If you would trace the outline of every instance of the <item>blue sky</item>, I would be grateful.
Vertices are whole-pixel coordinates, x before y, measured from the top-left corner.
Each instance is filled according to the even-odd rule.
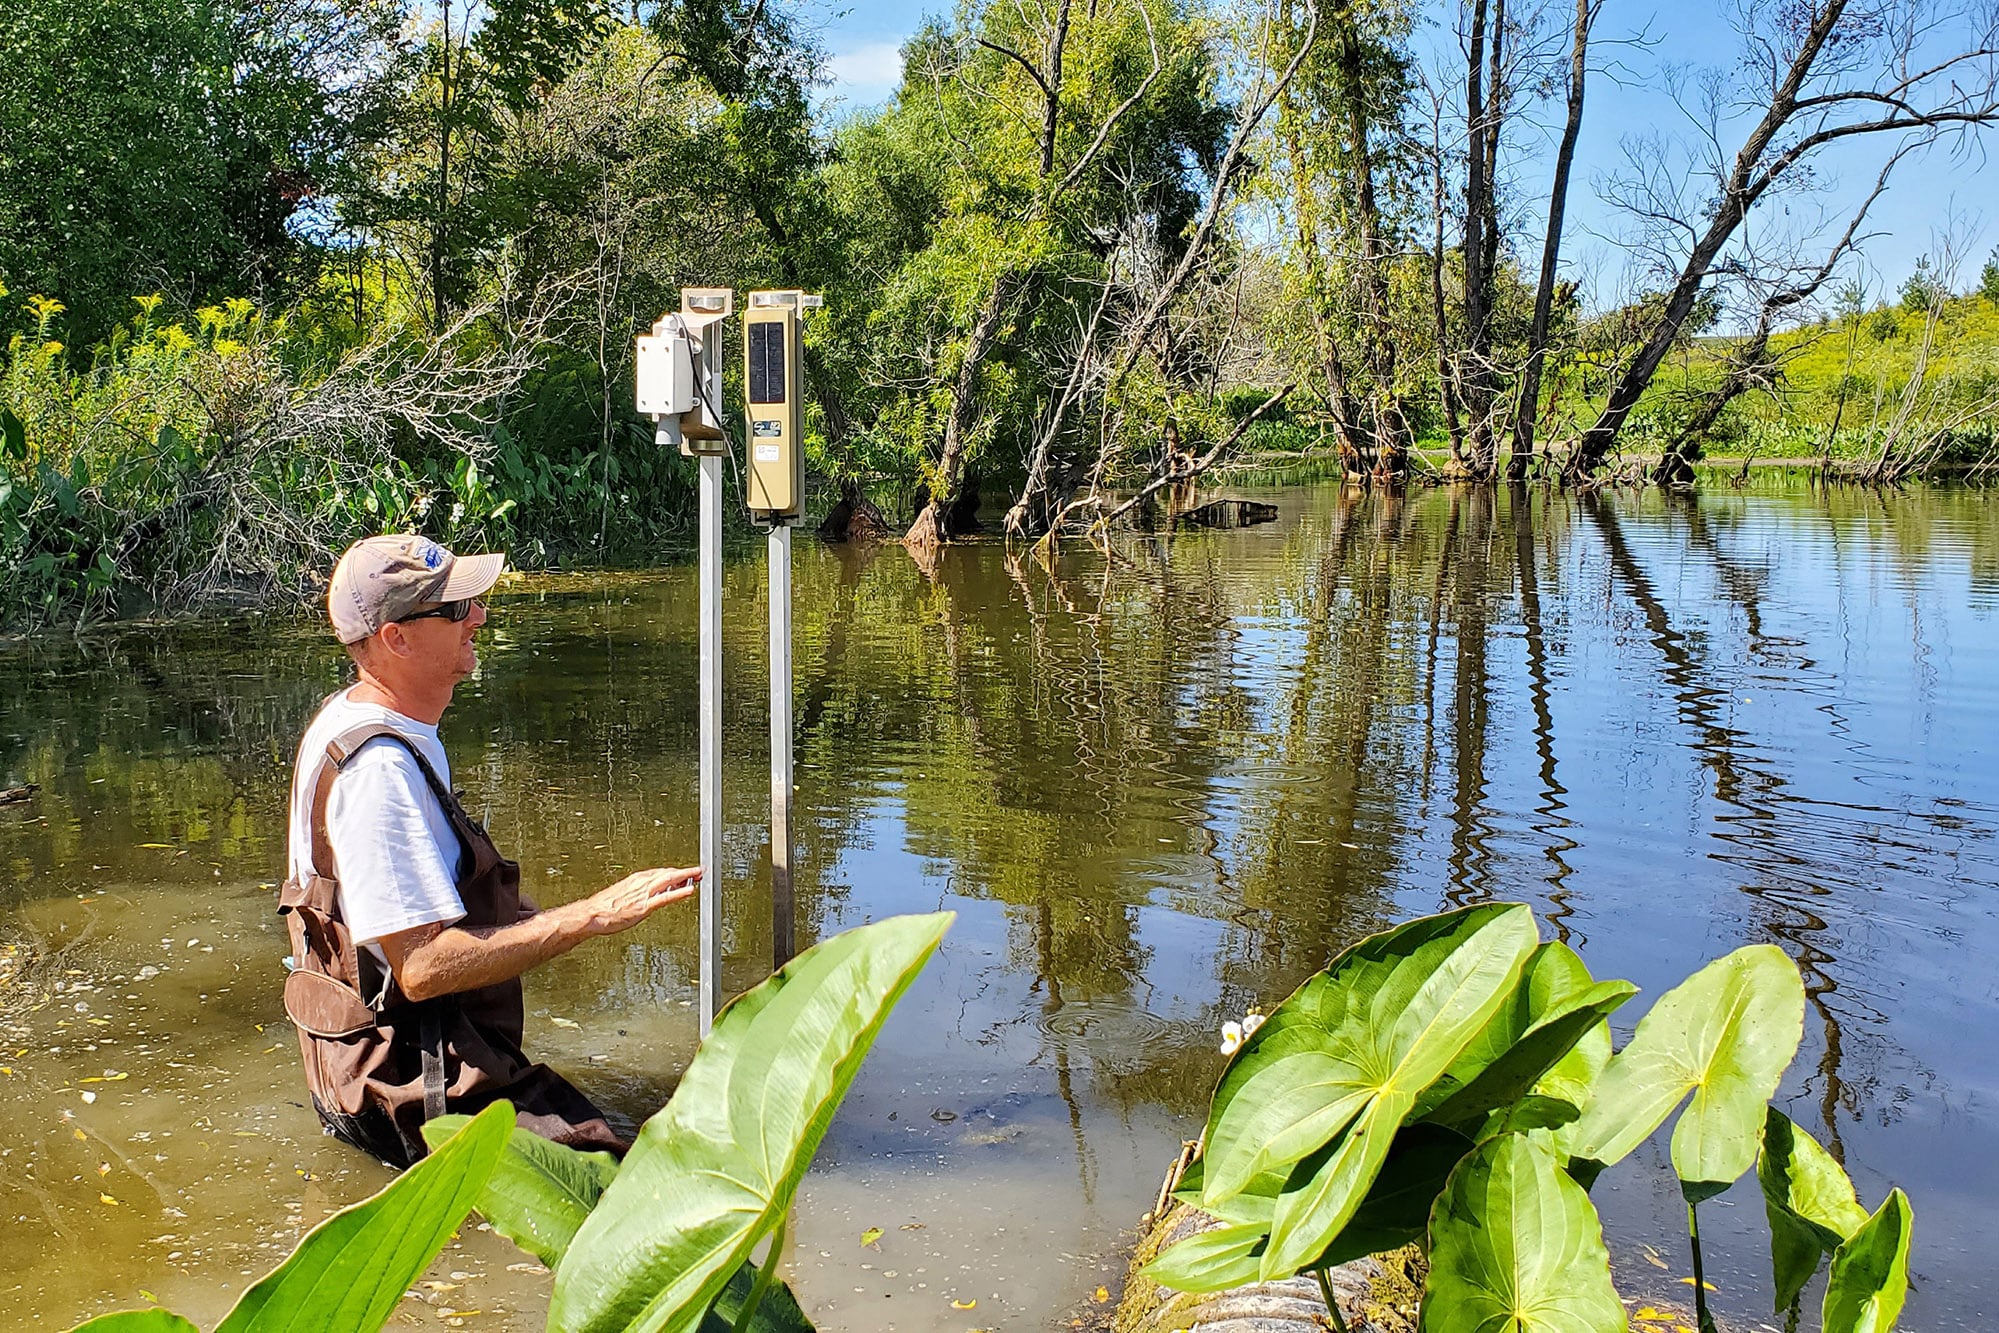
[[[1609,0],[1595,33],[1617,45],[1603,47],[1604,70],[1593,70],[1570,202],[1566,255],[1574,262],[1571,275],[1606,302],[1630,282],[1635,256],[1625,215],[1598,198],[1599,189],[1636,154],[1642,159],[1685,152],[1696,141],[1695,129],[1665,90],[1676,77],[1691,87],[1701,72],[1733,61],[1739,39],[1723,18],[1725,0],[1687,0],[1671,7],[1652,0]],[[1867,283],[1871,296],[1892,298],[1920,256],[1935,251],[1948,232],[1961,254],[1956,286],[1970,287],[1999,236],[1999,171],[1986,171],[1982,152],[1976,146],[1968,151],[1931,150],[1927,158],[1906,160],[1868,218],[1873,235],[1853,272]],[[805,22],[819,27],[830,61],[832,105],[852,109],[879,103],[891,94],[899,76],[898,45],[930,14],[947,7],[918,0],[878,0],[865,4],[801,0]],[[1778,201],[1751,217],[1756,236],[1773,237],[1781,228],[1808,229],[1820,214],[1835,218],[1826,245],[1843,229],[1847,212],[1871,189],[1887,147],[1855,140],[1852,147],[1816,159],[1817,190]],[[1523,137],[1523,145],[1543,144],[1543,153],[1515,164],[1514,195],[1522,201],[1523,225],[1533,235],[1526,258],[1535,264],[1560,107],[1549,104],[1547,133]],[[1456,41],[1440,17],[1418,35],[1435,50]],[[1457,7],[1432,5],[1432,15],[1454,14]],[[1986,147],[1999,147],[1999,130],[1987,133]]]

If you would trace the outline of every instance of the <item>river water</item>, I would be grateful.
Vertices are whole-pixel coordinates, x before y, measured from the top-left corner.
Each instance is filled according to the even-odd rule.
[[[1986,1328],[1999,1296],[1985,1240],[1999,1231],[1994,947],[1999,947],[1999,514],[1978,492],[1613,494],[1438,490],[1385,499],[1319,486],[1250,493],[1280,505],[1277,523],[1021,562],[992,544],[952,548],[927,572],[902,551],[798,546],[795,562],[799,941],[895,912],[954,908],[957,926],[884,1032],[802,1190],[790,1277],[823,1329],[1051,1329],[1088,1314],[1182,1139],[1198,1134],[1223,1021],[1275,1001],[1355,937],[1410,915],[1492,897],[1528,901],[1595,969],[1645,988],[1621,1022],[1703,962],[1745,942],[1774,941],[1800,963],[1810,995],[1804,1043],[1780,1105],[1844,1157],[1868,1206],[1901,1184],[1918,1214],[1909,1328]],[[319,698],[343,682],[344,657],[315,626],[256,618],[44,638],[0,651],[0,787],[39,783],[34,800],[0,808],[0,1279],[9,1325],[54,1327],[152,1297],[209,1324],[320,1216],[382,1185],[386,1171],[317,1132],[278,999],[283,938],[272,911],[293,745]],[[695,580],[684,564],[646,573],[522,578],[496,598],[482,660],[443,723],[458,782],[544,902],[575,898],[634,867],[696,859]],[[667,1096],[694,1043],[695,916],[690,908],[580,949],[529,978],[529,1045],[621,1113],[640,1119]],[[762,545],[727,565],[726,984],[753,985],[769,953]],[[398,1325],[539,1328],[548,1279],[497,1237],[469,1228],[398,1314]],[[1626,1290],[1685,1296],[1683,1223],[1661,1136],[1596,1187]],[[1752,1178],[1702,1214],[1719,1309],[1745,1327],[1770,1320],[1760,1201]]]

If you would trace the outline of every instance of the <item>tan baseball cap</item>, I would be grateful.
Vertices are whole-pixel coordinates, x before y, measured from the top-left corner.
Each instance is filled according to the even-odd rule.
[[[382,535],[363,539],[350,546],[337,563],[328,586],[328,612],[335,634],[344,645],[369,638],[384,625],[410,615],[426,605],[479,597],[494,585],[505,568],[504,554],[458,555],[428,539],[417,535]]]

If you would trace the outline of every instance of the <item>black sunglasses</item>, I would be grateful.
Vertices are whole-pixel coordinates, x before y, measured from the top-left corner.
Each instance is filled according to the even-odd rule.
[[[393,623],[404,623],[434,617],[447,619],[454,623],[461,623],[469,617],[475,599],[467,598],[443,603],[436,607],[397,618]]]

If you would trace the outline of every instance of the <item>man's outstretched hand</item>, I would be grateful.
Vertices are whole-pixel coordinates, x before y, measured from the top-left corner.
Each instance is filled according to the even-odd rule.
[[[532,967],[567,952],[587,938],[624,931],[667,904],[692,896],[702,876],[700,867],[648,869],[631,874],[590,897],[530,914],[504,926],[461,927],[430,924],[383,936],[379,942],[406,997],[415,1001],[512,980]]]
[[[577,905],[588,912],[589,928],[593,934],[612,934],[629,928],[666,905],[692,896],[702,876],[701,867],[655,868],[634,872]]]

